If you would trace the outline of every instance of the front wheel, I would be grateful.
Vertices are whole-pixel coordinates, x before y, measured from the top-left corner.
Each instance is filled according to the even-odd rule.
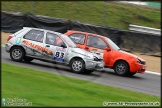
[[[22,61],[23,57],[24,59],[24,54],[25,54],[23,49],[20,47],[13,47],[10,52],[10,58],[14,61],[18,61],[16,62]]]
[[[129,67],[127,63],[123,61],[120,61],[116,63],[114,67],[115,74],[119,75],[120,76],[126,76],[129,72]]]
[[[85,69],[85,65],[83,60],[78,58],[76,59],[72,59],[72,61],[70,63],[70,67],[73,72],[78,73],[83,73]]]

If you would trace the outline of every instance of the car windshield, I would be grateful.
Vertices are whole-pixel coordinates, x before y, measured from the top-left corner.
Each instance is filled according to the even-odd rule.
[[[67,36],[63,34],[64,35],[61,35],[62,38],[65,42],[66,40],[66,44],[67,43],[69,47],[77,48],[76,44]]]
[[[110,44],[113,49],[118,50],[120,49],[113,41],[106,37],[105,36],[106,41]]]

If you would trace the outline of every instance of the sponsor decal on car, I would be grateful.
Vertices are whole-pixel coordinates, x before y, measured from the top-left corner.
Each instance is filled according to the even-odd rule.
[[[64,62],[64,60],[66,49],[60,47],[56,47],[56,52],[55,53],[54,60],[55,60],[59,61]]]
[[[16,42],[16,44],[20,44],[22,39],[22,37],[17,37],[16,40],[15,44]]]
[[[72,53],[68,53],[67,56],[72,57],[74,55]]]
[[[56,47],[56,50],[59,51],[65,52],[67,50],[61,47]]]
[[[25,40],[24,39],[22,43],[33,48],[38,48],[36,49],[43,51],[41,52],[45,52],[51,55],[53,54],[52,51],[39,45],[33,44],[32,42]]]

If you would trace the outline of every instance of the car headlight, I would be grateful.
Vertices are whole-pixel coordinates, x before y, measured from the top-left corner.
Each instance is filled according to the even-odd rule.
[[[95,55],[93,58],[94,58],[94,61],[98,61],[98,59]]]
[[[137,60],[137,61],[139,64],[146,65],[146,62],[145,61],[141,61],[138,57]]]
[[[104,60],[95,56],[93,56],[94,61],[101,61]]]
[[[140,64],[141,64],[141,60],[137,58],[137,62]]]

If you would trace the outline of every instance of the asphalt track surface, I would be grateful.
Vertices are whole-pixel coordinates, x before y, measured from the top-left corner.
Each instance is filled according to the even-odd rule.
[[[97,83],[111,86],[125,89],[137,92],[139,92],[156,96],[161,97],[161,75],[151,74],[147,73],[141,74],[137,73],[137,74],[131,77],[123,77],[115,75],[112,69],[105,69],[108,71],[104,72],[100,72],[96,71],[91,74],[87,75],[88,74],[78,74],[71,72],[70,68],[66,66],[61,66],[61,65],[44,62],[38,60],[34,60],[30,63],[20,62],[15,62],[10,59],[9,53],[6,52],[4,48],[5,47],[1,47],[1,62],[2,62],[6,63],[23,67],[32,68],[32,69],[44,71],[49,72],[54,74],[58,74],[62,76],[64,76],[81,79],[86,80]],[[71,82],[68,79],[63,79],[65,82],[66,83],[70,82],[71,83],[75,83],[76,82]]]

